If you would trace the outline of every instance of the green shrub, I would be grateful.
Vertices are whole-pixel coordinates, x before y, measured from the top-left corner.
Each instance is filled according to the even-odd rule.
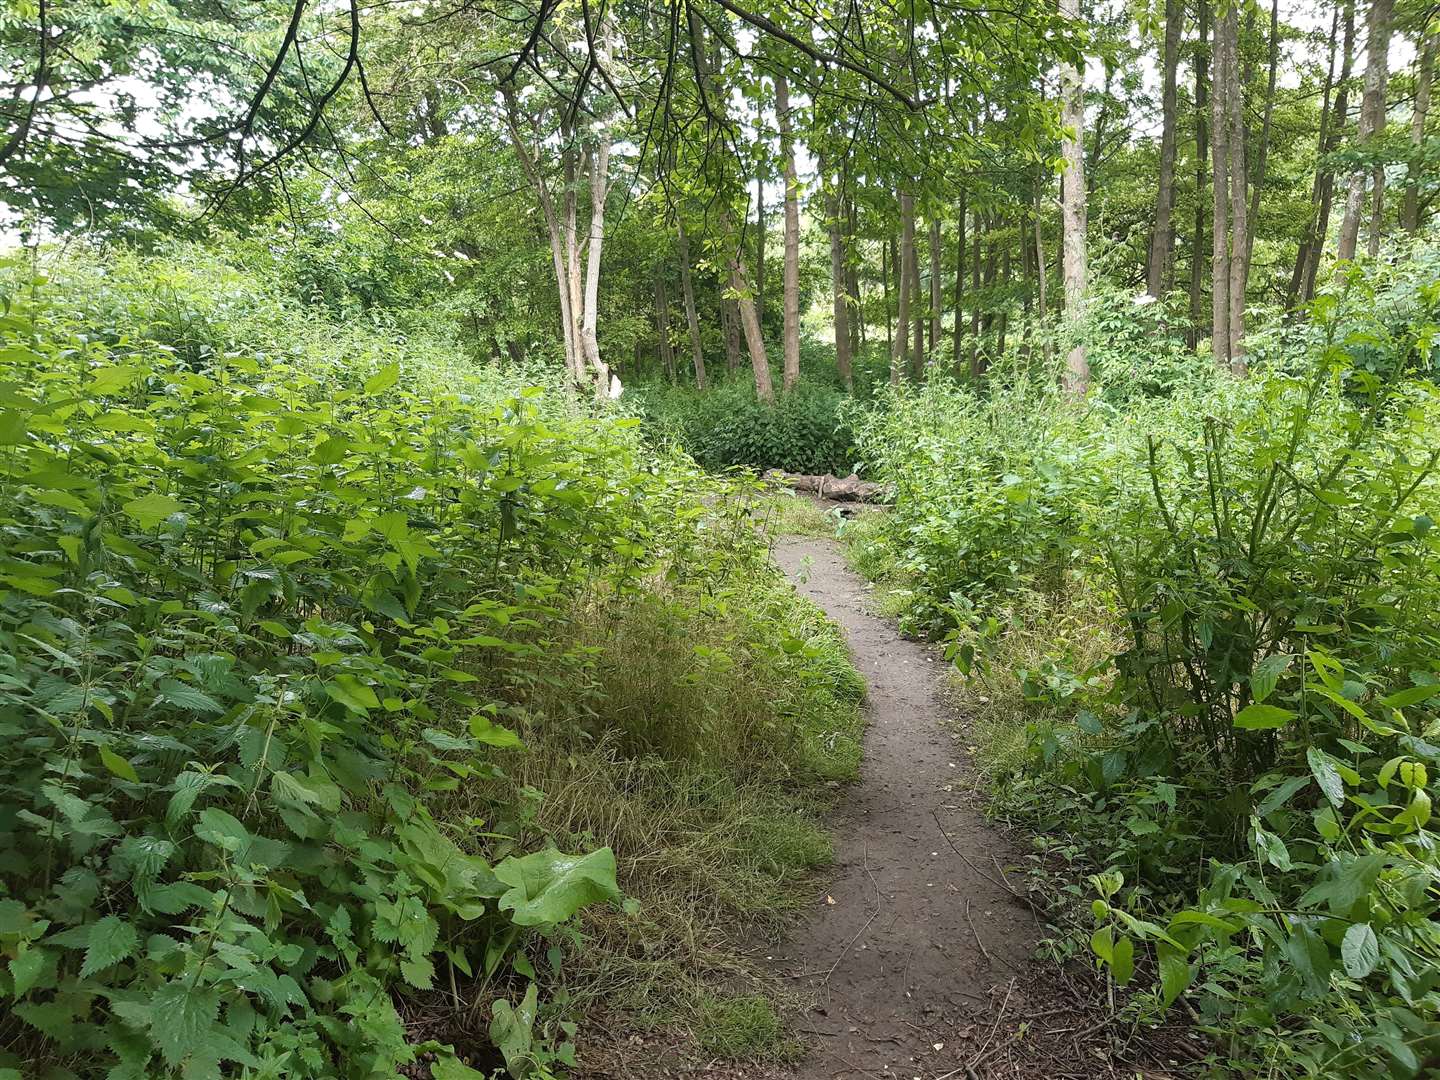
[[[831,472],[842,476],[851,472],[852,438],[849,422],[841,408],[848,396],[834,387],[803,381],[790,393],[777,393],[777,401],[768,407],[757,400],[751,381],[736,375],[705,391],[653,385],[632,390],[637,409],[653,436],[678,442],[701,465],[713,471],[736,466],[813,474]]]

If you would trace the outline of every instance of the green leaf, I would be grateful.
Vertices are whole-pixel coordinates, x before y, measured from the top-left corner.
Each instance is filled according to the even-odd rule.
[[[1125,985],[1131,981],[1134,973],[1134,940],[1127,935],[1120,935],[1114,943],[1112,960],[1110,965],[1112,974],[1118,984]]]
[[[1262,702],[1274,691],[1280,677],[1289,667],[1294,657],[1288,654],[1274,654],[1264,658],[1255,665],[1250,680],[1252,696],[1255,702]]]
[[[1342,961],[1346,972],[1350,977],[1358,979],[1364,978],[1374,971],[1379,961],[1379,947],[1376,935],[1370,925],[1365,923],[1358,923],[1350,926],[1344,935],[1341,948]]]
[[[512,887],[499,899],[499,910],[511,912],[511,921],[520,926],[546,926],[563,922],[584,906],[606,900],[619,903],[620,893],[615,877],[616,865],[614,854],[608,846],[583,856],[568,855],[552,850],[536,852],[521,858],[509,857],[495,867],[495,876],[503,883]]]
[[[436,1059],[431,1065],[431,1074],[432,1080],[486,1080],[485,1074],[474,1069],[465,1064],[452,1055]]]
[[[1379,699],[1381,704],[1391,708],[1401,708],[1413,705],[1427,700],[1440,692],[1440,683],[1421,686],[1414,686],[1396,692]]]
[[[103,970],[133,955],[139,944],[138,935],[133,926],[113,914],[99,920],[91,926],[84,959],[80,974],[84,978]]]
[[[36,985],[44,969],[46,956],[45,951],[32,946],[22,949],[8,964],[14,984],[14,996],[17,1000],[24,997],[29,990]]]
[[[1190,984],[1193,978],[1193,970],[1184,955],[1169,946],[1162,944],[1157,947],[1158,963],[1163,1002],[1167,1006],[1173,1003]]]
[[[244,850],[250,845],[252,838],[242,823],[226,811],[211,806],[200,813],[195,829],[195,834],[200,840],[232,853],[238,853]]]
[[[102,744],[99,748],[99,756],[105,767],[113,774],[125,780],[135,783],[139,783],[139,778],[133,766],[125,759]]]
[[[155,528],[169,517],[182,509],[182,504],[174,498],[153,492],[142,497],[134,499],[124,504],[122,508],[126,514],[135,520],[142,530],[150,530]]]
[[[1297,715],[1293,711],[1276,706],[1254,703],[1241,710],[1234,718],[1233,727],[1250,730],[1273,729],[1283,727]]]
[[[353,711],[364,714],[370,709],[379,707],[380,702],[373,689],[361,682],[354,675],[340,674],[325,684],[326,693],[333,699]]]
[[[168,1065],[175,1066],[203,1045],[215,1022],[219,1007],[219,996],[212,988],[192,987],[190,978],[182,978],[165,983],[157,989],[150,1002],[150,1032]]]
[[[371,396],[381,393],[395,385],[398,381],[400,376],[400,369],[398,364],[391,364],[381,369],[366,380],[364,384],[364,394]]]
[[[224,712],[224,707],[206,693],[189,684],[176,679],[162,679],[157,686],[157,700],[166,702],[179,708],[196,712],[204,712],[220,714]]]
[[[1309,747],[1305,753],[1312,774],[1329,801],[1337,809],[1343,805],[1345,797],[1344,783],[1335,763],[1330,757],[1316,747]]]
[[[319,443],[314,450],[312,456],[316,463],[322,465],[330,465],[337,464],[344,459],[353,444],[351,440],[340,436],[332,436]]]
[[[468,723],[470,733],[477,741],[496,748],[523,748],[524,744],[518,735],[508,728],[494,723],[489,717],[478,713],[471,716]]]

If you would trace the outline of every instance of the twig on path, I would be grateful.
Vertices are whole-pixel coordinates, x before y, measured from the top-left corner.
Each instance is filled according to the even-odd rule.
[[[971,903],[968,898],[965,903],[965,916],[974,936],[976,943],[987,962],[993,965],[993,960],[981,938],[971,916]]]
[[[972,871],[1021,902],[1033,908],[1039,908],[1035,902],[1006,883],[998,880],[975,864],[965,853],[961,851],[947,832],[940,820],[936,811],[932,808],[931,813],[939,831],[956,855],[960,857]]]
[[[869,869],[868,862],[868,842],[862,849],[862,858],[866,872],[870,877],[875,889],[875,907],[861,928],[850,940],[837,957],[821,981],[820,986],[826,986],[839,965],[848,954],[855,943],[865,932],[882,910],[882,899],[878,883]]]

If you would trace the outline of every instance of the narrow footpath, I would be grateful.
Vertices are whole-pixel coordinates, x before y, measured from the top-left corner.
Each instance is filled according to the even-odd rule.
[[[847,567],[835,541],[807,539],[782,543],[774,555],[800,594],[817,604],[846,634],[855,664],[867,682],[868,721],[861,774],[840,805],[835,822],[837,864],[811,917],[802,922],[773,962],[812,1003],[804,1028],[812,1052],[794,1074],[795,1080],[846,1080],[877,1075],[934,1078],[957,1068],[956,1078],[974,1070],[988,1035],[996,1057],[1010,1033],[1002,1015],[1025,1018],[1040,927],[1033,913],[1005,887],[1007,842],[971,804],[972,775],[956,740],[941,722],[948,712],[938,693],[944,673],[933,650],[900,637],[894,626],[868,610],[865,583]]]

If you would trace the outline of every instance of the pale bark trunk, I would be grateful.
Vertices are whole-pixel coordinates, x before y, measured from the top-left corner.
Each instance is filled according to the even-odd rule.
[[[1197,345],[1200,337],[1205,250],[1205,228],[1211,217],[1206,211],[1204,194],[1207,180],[1208,133],[1207,116],[1209,86],[1207,77],[1209,33],[1209,6],[1207,0],[1198,0],[1198,28],[1194,66],[1194,91],[1196,140],[1195,175],[1196,187],[1193,232],[1191,249],[1189,295],[1190,341],[1192,347]]]
[[[1087,261],[1086,238],[1087,222],[1085,168],[1083,136],[1084,115],[1082,73],[1071,64],[1061,68],[1062,123],[1067,130],[1061,142],[1066,165],[1062,178],[1062,206],[1064,229],[1064,280],[1067,314],[1074,334],[1080,334],[1086,298]],[[1088,393],[1090,373],[1084,345],[1077,339],[1067,355],[1064,382],[1065,389],[1075,397],[1083,397]],[[1060,0],[1060,14],[1067,19],[1079,20],[1079,0]]]
[[[681,221],[677,226],[678,254],[680,265],[682,296],[690,339],[696,388],[703,391],[708,386],[701,332],[696,307],[688,238]]]
[[[799,229],[798,178],[796,169],[787,78],[777,75],[775,82],[777,112],[780,135],[785,189],[784,195],[783,310],[782,343],[783,347],[782,388],[788,392],[798,384],[800,353],[799,269]]]
[[[609,184],[609,166],[612,137],[608,127],[601,133],[597,149],[588,155],[591,202],[581,333],[582,352],[587,363],[597,378],[597,393],[613,396],[618,392],[618,381],[601,357],[598,344],[598,303],[601,260],[605,223],[605,206]]]
[[[1422,44],[1418,59],[1417,88],[1411,123],[1410,140],[1413,154],[1418,157],[1424,137],[1432,86],[1438,35],[1427,28],[1422,31]],[[1407,167],[1407,181],[1402,204],[1402,226],[1410,233],[1418,232],[1420,224],[1420,211],[1417,173],[1421,167],[1413,160]]]
[[[765,306],[765,267],[767,242],[765,212],[765,197],[763,176],[756,176],[756,231],[755,294],[754,304],[758,321],[763,325]]]
[[[853,254],[846,259],[846,292],[849,303],[850,347],[851,360],[859,356],[866,337],[865,313],[860,284],[858,257]],[[858,211],[852,199],[845,200],[847,220],[846,236],[853,252],[858,252],[858,247],[854,247],[858,230]]]
[[[1229,139],[1230,165],[1230,249],[1229,340],[1228,347],[1231,371],[1238,375],[1246,373],[1246,363],[1243,357],[1244,320],[1248,277],[1248,224],[1246,136],[1243,108],[1243,81],[1233,79],[1238,67],[1239,43],[1238,4],[1231,3],[1226,15],[1228,62],[1232,80],[1226,95],[1226,111],[1230,126]]]
[[[912,380],[919,381],[923,378],[926,360],[925,335],[927,320],[920,273],[918,244],[912,236],[911,271],[911,284],[913,331],[913,345],[911,359],[910,376]]]
[[[826,194],[826,208],[832,276],[832,304],[837,372],[846,391],[853,391],[853,376],[849,319],[849,302],[846,285],[846,256],[843,237],[839,194],[835,187],[830,187]]]
[[[1035,199],[1034,238],[1037,281],[1037,319],[1042,345],[1042,354],[1048,362],[1050,355],[1049,342],[1046,336],[1046,327],[1048,311],[1047,278],[1048,272],[1043,233],[1044,185],[1042,180],[1037,179]]]
[[[669,302],[663,274],[663,267],[657,267],[655,286],[655,310],[658,350],[662,368],[668,381],[673,385],[677,382],[675,359],[669,331]]]
[[[1213,26],[1211,95],[1212,205],[1212,313],[1211,336],[1213,357],[1217,364],[1228,367],[1230,362],[1230,309],[1231,255],[1229,245],[1230,154],[1229,147],[1230,132],[1227,105],[1232,86],[1226,14],[1218,12]]]
[[[1371,0],[1368,24],[1367,63],[1363,98],[1357,134],[1357,145],[1364,148],[1379,138],[1385,126],[1385,97],[1393,0]],[[1354,259],[1356,252],[1366,191],[1366,168],[1357,168],[1350,175],[1344,216],[1342,222],[1337,255],[1340,260]]]
[[[767,404],[774,403],[774,392],[757,307],[754,300],[738,250],[729,260],[731,288],[736,295],[741,324],[751,361],[757,396],[759,400]]]
[[[980,370],[979,344],[980,324],[982,237],[983,230],[981,214],[978,209],[973,214],[973,229],[971,243],[972,300],[971,305],[969,359],[969,369],[972,382],[978,381]]]
[[[727,372],[732,374],[738,370],[741,360],[741,334],[738,304],[732,299],[721,299],[721,314],[725,343]]]
[[[966,202],[965,193],[962,188],[959,197],[956,219],[957,227],[956,271],[955,275],[953,304],[954,312],[953,353],[953,371],[957,379],[962,369],[962,347],[964,320],[963,302],[964,298],[964,281],[966,266]]]
[[[1147,292],[1158,299],[1170,285],[1173,242],[1174,170],[1176,152],[1177,82],[1179,51],[1183,12],[1182,0],[1166,0],[1163,56],[1162,127],[1155,225],[1152,233],[1147,272]]]
[[[882,302],[885,314],[886,348],[886,355],[892,357],[894,350],[892,322],[893,316],[890,300],[890,276],[896,260],[896,243],[892,236],[881,244],[881,280]]]
[[[910,310],[912,269],[915,258],[913,195],[903,192],[899,197],[901,220],[901,237],[900,241],[897,278],[898,300],[895,336],[890,375],[891,384],[899,384],[909,367]]]
[[[932,354],[938,350],[942,329],[943,290],[942,261],[942,236],[941,223],[938,217],[932,219],[929,224],[930,324],[929,347]]]

